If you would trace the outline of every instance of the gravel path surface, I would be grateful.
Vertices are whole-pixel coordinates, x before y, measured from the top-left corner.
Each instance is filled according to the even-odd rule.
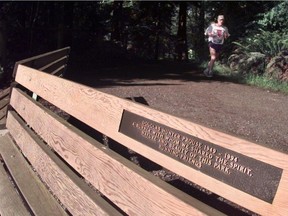
[[[213,78],[207,78],[191,64],[168,64],[162,65],[157,64],[153,65],[145,65],[123,68],[115,68],[107,70],[98,70],[78,76],[74,74],[70,79],[94,87],[103,92],[109,93],[123,98],[130,97],[142,97],[146,100],[150,107],[199,124],[234,135],[274,149],[288,153],[288,95],[272,92],[254,87],[235,83],[225,77],[217,76]]]

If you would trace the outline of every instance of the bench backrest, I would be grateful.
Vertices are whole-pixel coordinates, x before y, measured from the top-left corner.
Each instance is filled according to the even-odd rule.
[[[67,63],[69,58],[70,48],[71,47],[67,47],[60,49],[35,56],[25,59],[19,61],[15,63],[14,70],[12,76],[13,80],[15,78],[18,66],[19,65],[23,65],[57,76],[61,76],[63,77],[65,72],[67,68]],[[3,90],[0,94],[0,129],[1,129],[5,128],[6,120],[7,107],[9,103],[9,100],[10,88],[8,88]],[[34,98],[36,98],[36,95],[34,95]]]
[[[184,178],[207,189],[212,192],[252,211],[264,215],[286,215],[288,207],[288,159],[286,154],[272,150],[250,142],[164,113],[134,102],[103,93],[92,88],[35,70],[20,64],[17,69],[16,82],[80,121],[137,153]],[[68,209],[73,215],[82,211],[90,213],[95,209],[104,214],[113,214],[117,212],[135,215],[201,215],[202,213],[212,215],[222,215],[220,212],[161,180],[117,154],[68,123],[36,101],[19,88],[12,89],[10,105],[14,108],[8,112],[7,127],[24,154],[41,177],[55,195]],[[76,180],[80,175],[94,190],[100,192],[106,199],[88,193],[87,185],[83,185],[84,181]],[[73,172],[67,168],[67,164],[72,167]]]
[[[60,49],[42,54],[25,59],[19,61],[15,63],[14,70],[12,76],[15,78],[17,70],[18,65],[24,65],[31,68],[35,69],[52,74],[53,75],[62,76],[65,72],[67,68],[67,63],[69,58],[70,48],[71,47],[66,47]]]

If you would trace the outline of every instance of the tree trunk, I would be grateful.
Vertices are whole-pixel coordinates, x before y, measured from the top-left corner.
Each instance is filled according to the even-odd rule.
[[[65,2],[64,7],[64,31],[65,29],[64,33],[65,37],[64,46],[62,47],[71,46],[72,46],[73,38],[73,20],[74,2]]]
[[[34,51],[34,37],[35,25],[38,18],[38,15],[40,4],[39,0],[38,2],[33,2],[31,9],[30,24],[30,28],[29,45],[29,51],[31,55]]]
[[[122,14],[123,2],[121,1],[114,1],[113,6],[114,10],[113,8],[112,26],[112,28],[111,37],[112,41],[119,42],[123,43],[122,38],[122,31],[121,33],[122,27]]]
[[[157,27],[155,46],[155,54],[154,59],[157,61],[159,57],[160,42],[160,38],[159,31],[160,31],[158,26],[159,24],[159,22],[157,22],[156,27]]]
[[[6,47],[7,43],[6,26],[6,21],[2,20],[0,22],[0,80],[1,82],[4,77],[4,68],[6,65]]]
[[[58,15],[57,18],[58,22],[57,29],[57,49],[61,48],[63,47],[64,39],[64,6],[62,1],[60,4],[59,2],[59,6],[57,10],[58,11],[57,14]]]
[[[199,22],[198,25],[200,31],[199,35],[200,35],[197,46],[196,45],[197,49],[198,56],[201,62],[204,59],[205,55],[205,49],[207,50],[209,49],[205,47],[205,36],[204,38],[205,20],[205,3],[206,2],[202,1],[199,9],[200,9],[200,12],[198,22]]]
[[[73,16],[74,2],[62,2],[62,6],[60,3],[60,10],[59,8],[60,14],[58,20],[57,47],[58,49],[61,48],[68,46],[72,46],[73,36],[73,31],[72,33],[73,25]]]
[[[183,2],[185,1],[181,2],[180,1],[179,18],[178,27],[177,38],[176,51],[178,60],[184,61],[188,59],[187,44],[187,30],[186,26],[187,18],[187,2]]]
[[[156,22],[155,26],[156,32],[155,49],[154,54],[154,59],[157,61],[159,57],[160,44],[160,40],[161,24],[161,3],[160,1],[157,5],[156,12],[157,16],[156,17],[155,24]]]

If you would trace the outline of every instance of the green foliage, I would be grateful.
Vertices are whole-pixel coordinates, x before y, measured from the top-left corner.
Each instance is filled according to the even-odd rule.
[[[258,74],[264,74],[266,66],[270,60],[272,58],[277,55],[282,51],[288,49],[288,33],[280,32],[276,31],[272,32],[260,30],[260,32],[247,37],[242,39],[238,42],[232,42],[237,46],[233,54],[229,57],[228,61],[232,69],[237,71],[243,74],[249,73]]]
[[[240,42],[233,42],[234,44],[238,46],[238,52],[246,53],[255,52],[259,52],[263,54],[267,57],[272,57],[276,55],[281,51],[287,49],[288,49],[288,33],[283,33],[276,31],[272,32],[268,31],[260,30],[260,32],[242,39]]]
[[[262,76],[250,74],[245,77],[245,83],[251,85],[255,86],[269,90],[275,91],[279,91],[288,94],[288,83],[286,82],[282,82],[276,79],[274,79],[268,76]]]
[[[269,91],[278,91],[283,93],[288,94],[288,82],[280,81],[277,79],[269,75],[265,75],[249,74],[242,75],[230,69],[227,65],[217,63],[214,67],[214,71],[219,75],[227,77],[227,79],[233,80],[235,82],[259,87],[265,89]],[[206,68],[207,62],[206,65],[202,64],[202,69]]]
[[[275,83],[275,79],[279,82],[287,82],[288,76],[288,69],[286,65],[288,64],[288,56],[287,58],[288,44],[288,1],[282,2],[275,2],[274,7],[266,12],[256,16],[256,20],[252,22],[247,32],[246,36],[237,41],[232,43],[235,45],[233,53],[229,58],[229,65],[232,70],[245,75],[248,83],[263,87],[266,86],[270,88],[275,88],[271,86],[279,86]],[[285,88],[287,89],[287,84]]]
[[[177,36],[180,2],[172,1],[118,1],[105,0],[101,1],[77,1],[73,2],[57,1],[6,1],[0,2],[0,21],[6,22],[7,30],[0,28],[7,41],[6,57],[9,61],[3,67],[12,69],[15,61],[68,45],[72,47],[71,57],[73,61],[81,59],[95,66],[95,62],[108,65],[115,64],[124,63],[124,59],[129,62],[135,62],[133,60],[174,58],[177,41]],[[226,2],[192,1],[187,3],[187,48],[194,50],[189,56],[194,59],[208,57],[208,50],[204,40],[203,32],[207,24],[217,17],[221,13],[227,17],[226,24],[231,34],[231,41],[243,34],[243,26],[252,21],[258,13],[263,13],[276,4],[269,2],[250,1]]]
[[[267,76],[275,78],[275,79],[288,82],[288,50],[280,52],[277,56],[276,56],[272,58],[266,68],[266,70],[265,72]]]
[[[262,18],[256,22],[262,29],[273,31],[278,30],[278,31],[282,31],[284,32],[288,30],[288,21],[287,23],[288,17],[288,12],[287,14],[288,8],[288,1],[285,1],[278,4],[274,7],[268,12],[264,14],[260,14]]]

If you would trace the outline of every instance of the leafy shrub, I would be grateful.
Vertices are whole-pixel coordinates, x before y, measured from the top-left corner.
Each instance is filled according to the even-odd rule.
[[[241,74],[256,74],[261,75],[265,74],[265,76],[275,78],[279,80],[286,80],[286,68],[287,60],[283,54],[285,50],[288,50],[288,9],[288,1],[284,1],[276,4],[272,9],[258,16],[258,19],[252,22],[249,29],[247,29],[247,36],[234,43],[235,47],[234,51],[227,61],[231,69],[240,73]]]
[[[258,74],[264,74],[266,66],[273,57],[277,56],[280,52],[284,50],[288,50],[288,34],[283,32],[283,33],[277,31],[273,32],[265,31],[260,29],[259,33],[244,38],[238,42],[233,42],[236,46],[236,48],[231,56],[229,57],[228,62],[232,70],[236,70],[243,74],[249,73]]]
[[[288,21],[287,23],[288,17],[288,12],[287,14],[288,8],[288,1],[284,1],[284,2],[278,4],[274,7],[268,12],[264,14],[260,15],[261,16],[262,16],[260,20],[256,21],[256,22],[260,27],[261,28],[269,31],[276,31],[274,30],[284,31],[288,29]]]
[[[288,49],[288,33],[283,33],[276,31],[272,32],[261,30],[259,30],[260,32],[251,36],[249,36],[241,40],[241,42],[232,42],[237,45],[239,49],[239,51],[247,53],[250,52],[259,52],[263,54],[268,57],[272,57],[276,55],[280,52],[286,49]]]
[[[228,60],[230,65],[230,68],[234,71],[236,71],[242,74],[250,73],[259,74],[263,73],[265,66],[265,55],[261,54],[263,53],[255,52],[248,52],[246,53],[236,53],[231,55]]]
[[[281,81],[288,81],[288,50],[280,52],[277,56],[276,56],[272,58],[268,64],[265,72],[267,76],[274,78]]]

